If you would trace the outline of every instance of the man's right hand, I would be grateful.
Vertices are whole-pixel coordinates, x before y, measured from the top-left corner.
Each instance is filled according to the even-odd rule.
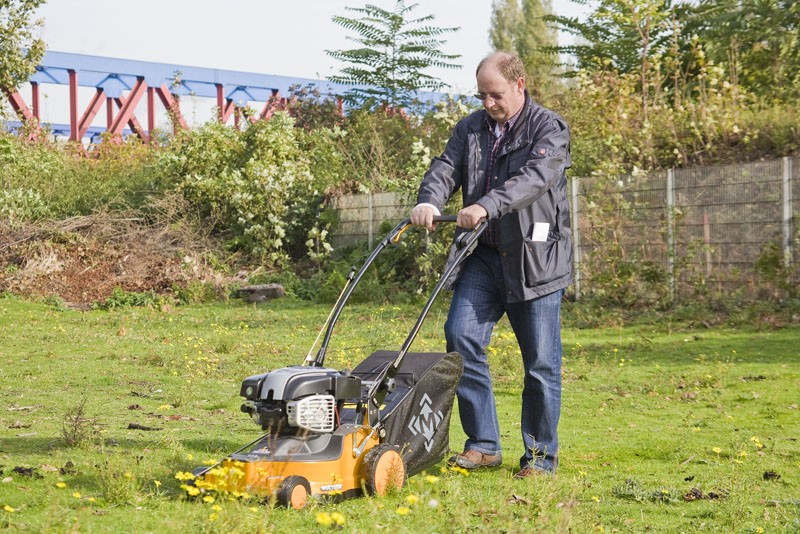
[[[420,205],[415,206],[411,213],[410,220],[413,225],[424,227],[431,232],[435,230],[435,225],[433,220],[436,215],[438,215],[437,210],[431,205],[420,204]]]

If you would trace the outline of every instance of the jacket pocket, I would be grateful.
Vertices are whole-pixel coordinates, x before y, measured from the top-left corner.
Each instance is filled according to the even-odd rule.
[[[567,240],[558,238],[558,233],[550,232],[547,241],[533,241],[529,238],[525,238],[525,252],[523,260],[524,264],[525,284],[528,288],[542,285],[562,277],[569,272],[571,259],[568,248]]]

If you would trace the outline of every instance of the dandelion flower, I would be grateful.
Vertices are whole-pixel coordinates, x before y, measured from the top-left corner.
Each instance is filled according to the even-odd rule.
[[[215,501],[214,497],[210,495],[207,495],[203,497],[203,502],[208,503],[212,503]]]
[[[410,511],[411,510],[407,507],[399,507],[396,509],[396,513],[399,515],[403,516],[407,515]]]
[[[428,502],[428,506],[432,508],[437,508],[439,505],[439,501],[436,499],[430,499]]]
[[[433,475],[429,475],[425,477],[425,479],[426,481],[431,484],[437,483],[439,481],[439,477]]]
[[[74,492],[72,495],[74,498],[79,499],[81,498],[81,493],[77,492]]]
[[[600,497],[596,495],[594,495],[593,497],[592,495],[592,500],[596,502],[600,502]]]
[[[326,512],[321,512],[316,514],[316,519],[317,523],[323,526],[327,527],[333,525],[333,520],[331,516]]]
[[[9,505],[5,505],[3,510],[9,513],[12,513],[16,511],[17,510]]]
[[[411,494],[407,496],[405,500],[411,505],[415,505],[419,500],[419,496],[415,494]]]
[[[155,485],[157,489],[158,488],[160,487],[162,483],[158,480],[154,480],[154,485]]]
[[[711,450],[715,453],[718,454],[720,454],[722,449],[719,447],[715,447]]]
[[[62,489],[66,488],[66,483],[62,482],[64,481],[60,481],[55,484],[57,488]]]
[[[332,520],[337,526],[341,526],[345,524],[345,516],[339,512],[334,512],[330,515]]]

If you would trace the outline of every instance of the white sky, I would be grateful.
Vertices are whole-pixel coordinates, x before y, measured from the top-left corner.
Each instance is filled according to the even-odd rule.
[[[327,55],[324,50],[351,49],[355,44],[344,37],[350,33],[332,22],[333,15],[353,17],[360,16],[344,7],[363,7],[367,2],[391,11],[395,0],[134,0],[50,0],[36,12],[45,24],[42,36],[50,50],[174,64],[321,79],[337,72],[340,65]],[[447,43],[442,49],[448,53],[461,54],[462,69],[429,72],[450,84],[455,92],[470,93],[474,88],[474,69],[480,59],[490,52],[489,33],[492,0],[416,0],[418,6],[409,12],[411,18],[434,15],[433,25],[441,27],[460,27],[459,31],[446,34]],[[558,15],[581,16],[588,9],[569,0],[552,0],[553,7]]]

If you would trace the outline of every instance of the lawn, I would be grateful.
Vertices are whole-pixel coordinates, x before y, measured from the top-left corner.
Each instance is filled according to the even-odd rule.
[[[406,487],[385,497],[359,498],[335,504],[316,501],[302,511],[275,508],[250,499],[187,500],[175,474],[217,459],[255,439],[260,431],[240,410],[239,386],[244,377],[303,360],[330,308],[286,299],[255,306],[234,301],[186,307],[136,308],[81,312],[4,296],[0,304],[0,528],[31,532],[323,532],[337,527],[346,532],[645,532],[800,532],[800,323],[777,326],[696,326],[687,321],[661,319],[605,328],[576,328],[567,309],[564,333],[564,403],[560,428],[561,450],[559,474],[520,481],[511,480],[520,452],[519,413],[520,366],[507,322],[497,329],[491,355],[504,445],[504,466],[467,475],[441,466],[409,479]],[[356,305],[341,317],[326,365],[350,368],[377,348],[397,349],[414,321],[418,308]],[[444,304],[434,307],[413,349],[417,351],[442,351]],[[451,448],[459,450],[464,438],[455,413],[451,427]]]

